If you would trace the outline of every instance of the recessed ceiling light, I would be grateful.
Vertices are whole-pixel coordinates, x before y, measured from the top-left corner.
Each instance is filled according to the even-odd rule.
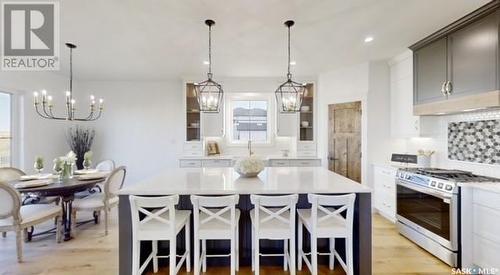
[[[205,65],[209,65],[210,63],[211,62],[204,60],[206,61],[203,61],[204,66]]]
[[[295,64],[296,66],[296,61],[290,61],[290,65],[294,66]]]
[[[365,36],[364,42],[367,43],[371,42],[375,39],[371,36],[367,36],[366,38]]]

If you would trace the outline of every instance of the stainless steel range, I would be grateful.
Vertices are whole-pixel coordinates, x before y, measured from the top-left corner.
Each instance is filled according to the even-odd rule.
[[[396,177],[397,219],[397,226],[400,233],[451,266],[457,266],[458,262],[459,238],[459,188],[456,183],[466,182],[499,181],[495,179],[475,175],[469,172],[454,170],[410,168],[398,169]]]

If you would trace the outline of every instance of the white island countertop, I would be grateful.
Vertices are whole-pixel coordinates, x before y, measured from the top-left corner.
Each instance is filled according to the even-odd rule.
[[[329,194],[356,193],[370,193],[372,189],[321,167],[267,167],[255,178],[242,178],[231,168],[174,168],[165,170],[156,175],[135,184],[126,186],[119,191],[119,195],[166,195],[171,194],[188,195],[192,194],[207,195],[240,194],[276,194],[299,193],[325,193]]]

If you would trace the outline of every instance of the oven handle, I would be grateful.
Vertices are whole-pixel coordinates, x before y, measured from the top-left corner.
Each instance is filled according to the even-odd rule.
[[[417,186],[408,184],[399,180],[395,183],[402,186],[413,190],[416,191],[434,196],[442,199],[445,203],[449,204],[451,200],[451,195],[449,196],[443,195],[442,193],[435,191],[431,189],[424,188]]]

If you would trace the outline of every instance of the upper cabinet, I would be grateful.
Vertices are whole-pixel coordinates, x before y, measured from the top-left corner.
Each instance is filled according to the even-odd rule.
[[[185,83],[185,105],[186,121],[185,125],[186,133],[186,142],[200,142],[202,137],[216,137],[224,135],[224,108],[222,105],[218,113],[204,113],[200,112],[197,98],[194,89],[193,83]]]
[[[500,1],[492,1],[486,5],[426,38],[410,47],[413,51],[414,62],[413,101],[415,115],[430,115],[461,112],[476,109],[500,107],[499,58]]]
[[[304,96],[299,116],[299,129],[300,127],[299,136],[299,141],[314,141],[314,89],[313,84],[306,84],[306,92]]]
[[[447,77],[447,38],[442,38],[430,44],[429,45],[414,52],[414,88],[415,92],[414,97],[414,104],[420,104],[442,100],[444,95],[442,89],[445,84]]]
[[[496,12],[458,31],[453,33],[448,36],[449,62],[448,79],[451,84],[449,88],[450,97],[481,93],[491,91],[498,89],[498,48],[499,22],[498,17],[500,12]]]

